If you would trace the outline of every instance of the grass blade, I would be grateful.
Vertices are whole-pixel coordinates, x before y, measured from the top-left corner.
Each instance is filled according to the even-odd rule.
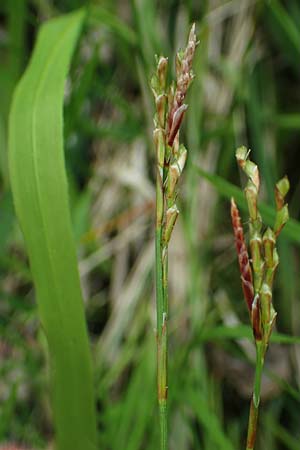
[[[96,432],[91,360],[85,323],[82,298],[77,267],[76,253],[72,234],[63,151],[63,108],[64,86],[70,61],[83,22],[84,12],[80,11],[50,21],[42,26],[31,61],[15,92],[10,115],[9,138],[9,159],[11,183],[16,211],[24,235],[35,285],[41,322],[47,338],[50,360],[52,388],[52,400],[56,433],[57,450],[89,450],[96,449]]]
[[[201,330],[201,331],[195,340],[195,346],[199,346],[199,343],[206,342],[225,341],[223,340],[230,339],[234,340],[237,339],[245,339],[252,340],[254,336],[250,327],[246,325],[239,325],[230,327],[221,325],[219,325],[212,328],[206,329]],[[270,339],[272,342],[280,344],[300,344],[300,336],[293,336],[281,333],[273,332],[273,333]]]
[[[233,196],[238,204],[243,210],[247,210],[247,206],[243,191],[241,189],[227,181],[218,175],[209,173],[197,166],[195,167],[199,175],[203,177],[215,187],[221,196],[229,199]],[[285,227],[282,231],[282,236],[284,236],[294,243],[300,244],[300,223],[294,219],[290,218]],[[270,226],[274,224],[275,218],[275,209],[269,206],[262,202],[260,202],[259,205],[264,219],[266,223]]]
[[[138,40],[135,31],[128,26],[127,26],[125,22],[121,21],[118,16],[112,13],[107,9],[99,5],[91,5],[89,11],[89,20],[93,23],[101,23],[101,25],[107,26],[115,35],[120,37],[123,41],[131,47],[136,47]]]
[[[295,56],[300,53],[300,34],[296,24],[286,10],[282,4],[278,0],[274,0],[268,3],[268,6],[272,16],[275,20],[278,26],[279,30],[281,30],[284,36],[291,46],[295,52]]]
[[[189,393],[188,398],[188,402],[195,414],[197,418],[205,430],[207,435],[219,450],[233,450],[233,446],[223,430],[222,429],[218,418],[213,411],[208,410],[207,405],[204,398],[201,393],[196,390]]]

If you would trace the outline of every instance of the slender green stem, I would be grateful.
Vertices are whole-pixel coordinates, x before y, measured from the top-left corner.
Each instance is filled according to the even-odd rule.
[[[286,176],[277,182],[275,187],[276,215],[274,229],[268,227],[262,236],[262,220],[258,208],[258,196],[260,184],[259,167],[249,159],[249,152],[246,147],[239,147],[236,152],[237,162],[248,177],[248,181],[245,191],[250,219],[250,242],[251,260],[249,260],[248,253],[244,238],[243,229],[238,209],[233,198],[231,204],[231,213],[241,274],[244,296],[248,306],[253,333],[256,345],[256,367],[253,394],[250,407],[246,450],[254,450],[257,431],[258,412],[260,400],[261,382],[264,360],[270,337],[277,314],[272,303],[272,293],[274,274],[279,263],[279,259],[276,247],[276,239],[289,218],[288,207],[285,203],[285,197],[289,189],[289,182]]]
[[[265,351],[266,351],[263,341],[256,341],[256,364],[254,384],[253,395],[251,400],[248,425],[247,444],[246,450],[252,450],[254,449],[257,431],[257,426],[259,406],[260,401],[261,381],[264,362]]]
[[[248,428],[247,441],[247,445],[246,450],[253,450],[254,448],[256,437],[257,428],[258,412],[258,406],[256,407],[254,403],[254,399],[252,398],[251,400],[249,416]]]
[[[160,446],[161,450],[167,450],[168,446],[168,438],[167,417],[167,401],[162,401],[159,406],[160,418]]]
[[[264,362],[265,351],[265,347],[263,341],[256,341],[256,366],[254,384],[254,389],[253,398],[255,406],[258,408],[260,400],[261,382],[263,368]]]
[[[161,336],[162,332],[162,323],[164,308],[164,303],[163,280],[163,267],[162,263],[161,240],[161,227],[160,229],[156,229],[155,244],[156,259],[155,263],[156,271],[156,301],[157,323],[157,337]]]
[[[167,297],[166,293],[167,289],[167,250],[165,247],[163,255],[162,236],[162,212],[163,202],[161,202],[162,196],[162,185],[159,172],[158,170],[157,179],[156,206],[156,293],[157,315],[157,384],[160,422],[161,450],[167,450],[168,446],[167,421]]]
[[[156,190],[156,231],[155,235],[156,247],[156,286],[157,320],[157,382],[161,438],[161,450],[168,450],[167,411],[167,401],[168,387],[167,383],[168,361],[168,332],[167,328],[168,316],[168,244],[179,212],[176,203],[177,192],[176,185],[184,167],[187,155],[187,150],[179,141],[179,130],[184,115],[187,109],[187,105],[183,103],[189,86],[194,76],[192,72],[192,62],[197,43],[195,32],[195,23],[190,32],[187,46],[184,52],[178,52],[176,58],[176,83],[167,86],[168,72],[168,60],[164,57],[158,58],[156,72],[151,79],[151,87],[155,97],[156,113],[154,119],[155,128],[153,134],[156,153],[157,167]]]
[[[168,446],[168,425],[167,427],[168,413],[167,399],[168,391],[168,322],[168,251],[167,247],[164,247],[162,257],[163,281],[163,312],[162,335],[162,346],[161,344],[162,352],[162,383],[161,382],[162,389],[161,398],[159,399],[160,405],[160,417],[161,439],[161,450],[167,450]]]

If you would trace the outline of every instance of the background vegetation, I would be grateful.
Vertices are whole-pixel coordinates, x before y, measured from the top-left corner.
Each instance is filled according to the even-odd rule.
[[[149,80],[154,68],[154,54],[165,54],[172,60],[177,48],[184,45],[191,22],[195,21],[200,42],[194,66],[196,76],[188,96],[189,109],[184,122],[184,139],[190,152],[181,187],[181,214],[170,243],[170,430],[171,448],[180,449],[230,450],[244,447],[252,385],[254,352],[245,304],[243,300],[231,228],[228,196],[233,185],[240,185],[240,177],[234,157],[235,148],[243,143],[252,149],[252,157],[259,165],[263,180],[262,201],[273,207],[273,184],[286,173],[290,180],[289,208],[293,219],[279,238],[280,265],[275,287],[274,304],[278,312],[277,331],[293,337],[285,339],[278,334],[269,350],[263,384],[258,449],[299,449],[300,353],[295,336],[299,335],[300,307],[298,274],[300,233],[299,172],[298,154],[300,123],[300,5],[298,1],[209,0],[205,1],[106,0],[93,3],[73,63],[65,94],[65,149],[74,236],[76,242],[86,315],[94,361],[100,449],[158,449],[155,372],[154,231],[154,152],[152,144],[152,119],[154,110]],[[75,0],[52,1],[46,0],[5,0],[0,7],[0,136],[1,158],[0,215],[0,442],[19,442],[36,449],[50,447],[53,435],[47,380],[46,339],[39,325],[34,292],[23,239],[14,214],[7,167],[7,124],[12,92],[29,59],[40,24],[47,19],[78,8],[83,3]]]

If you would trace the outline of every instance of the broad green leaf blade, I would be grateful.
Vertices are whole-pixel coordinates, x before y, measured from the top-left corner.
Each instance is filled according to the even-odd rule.
[[[42,26],[32,58],[26,71],[16,89],[10,114],[9,135],[9,160],[11,183],[16,211],[25,239],[35,286],[41,321],[48,343],[51,372],[52,390],[52,400],[56,433],[57,450],[94,450],[96,446],[96,426],[91,361],[78,272],[75,247],[72,235],[63,149],[63,102],[65,81],[72,54],[77,41],[84,17],[84,12],[80,11],[50,21]]]

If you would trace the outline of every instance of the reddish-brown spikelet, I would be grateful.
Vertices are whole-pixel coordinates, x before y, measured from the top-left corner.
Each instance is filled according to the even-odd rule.
[[[241,275],[242,285],[244,296],[250,313],[251,315],[252,306],[254,295],[253,280],[251,267],[249,262],[249,258],[247,248],[245,242],[244,235],[238,208],[233,198],[231,200],[231,213],[232,223],[235,239],[240,271]]]
[[[192,70],[192,64],[197,44],[197,41],[195,31],[195,24],[193,24],[189,35],[187,47],[184,52],[177,54],[176,61],[176,76],[177,80],[175,89],[170,92],[169,101],[169,112],[167,122],[167,144],[172,147],[175,138],[179,129],[188,105],[183,104],[189,86],[191,83],[194,77]]]

